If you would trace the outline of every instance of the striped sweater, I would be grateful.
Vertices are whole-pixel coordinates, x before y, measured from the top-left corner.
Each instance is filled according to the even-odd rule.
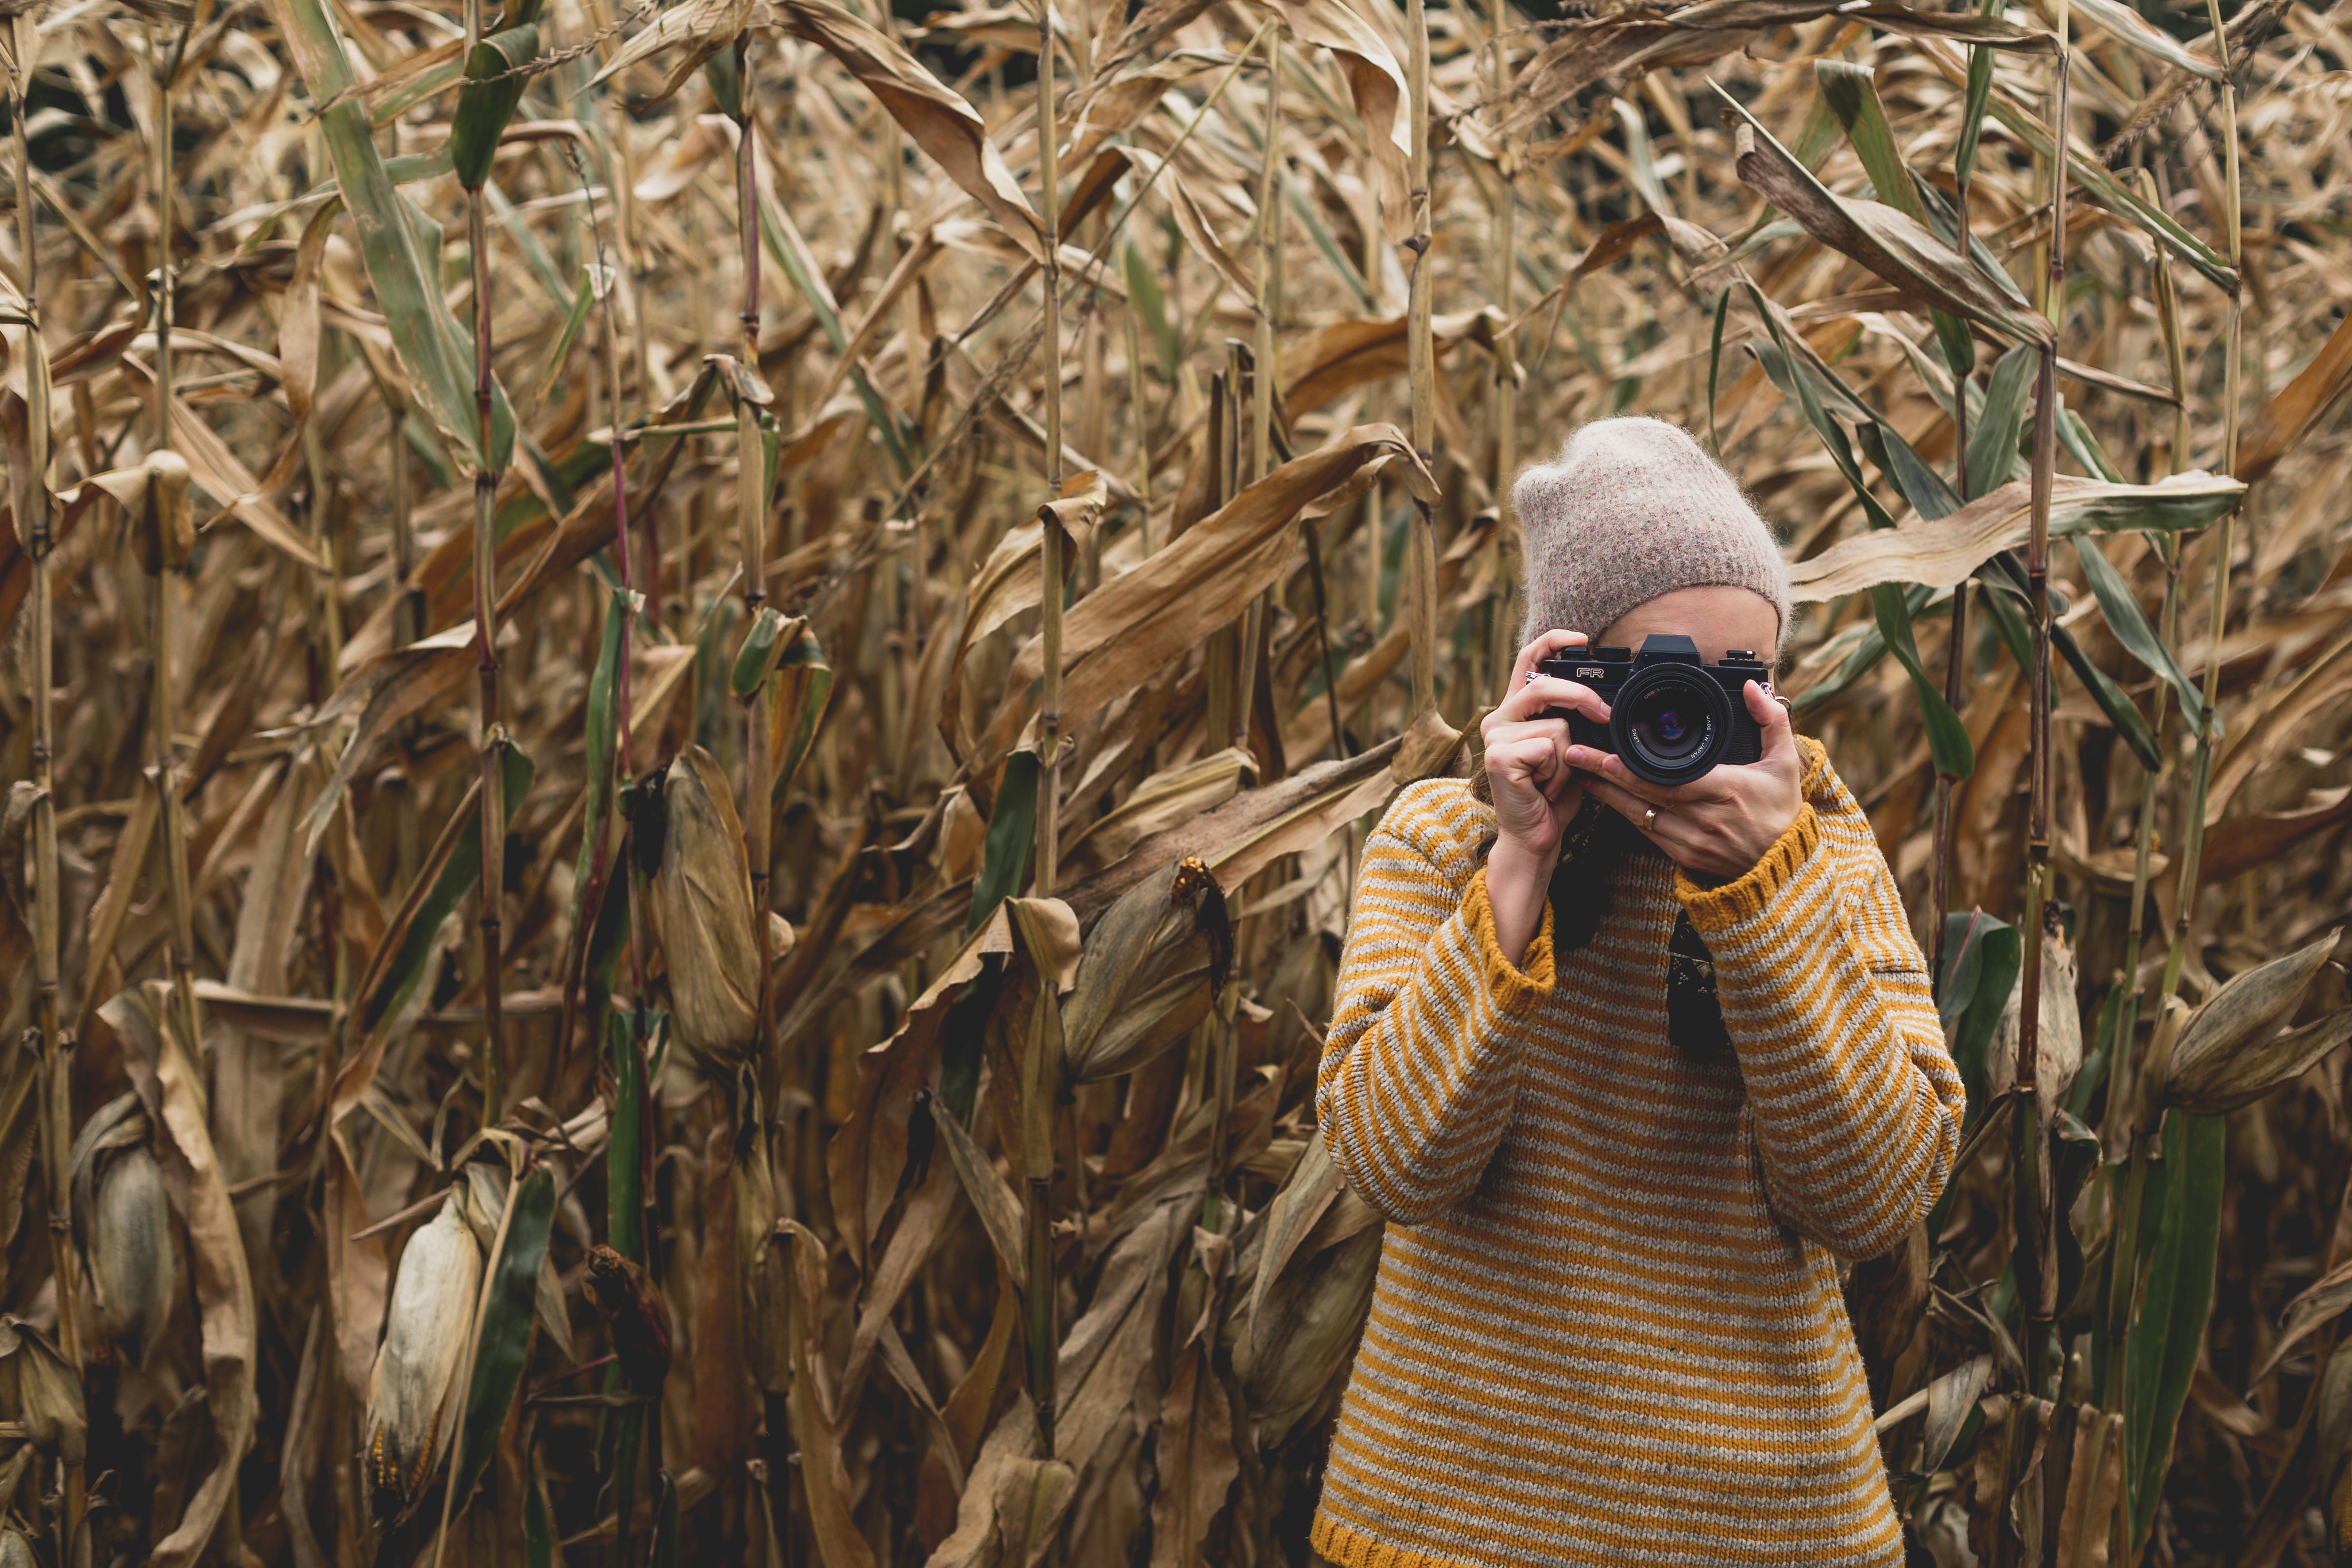
[[[1805,801],[1790,828],[1744,878],[1705,890],[1645,845],[1619,866],[1608,909],[1588,946],[1554,956],[1551,910],[1518,966],[1498,950],[1482,863],[1495,819],[1458,779],[1414,785],[1386,813],[1365,852],[1317,1098],[1327,1145],[1351,1186],[1391,1220],[1368,1322],[1331,1451],[1312,1544],[1341,1568],[1517,1568],[1528,1564],[1900,1565],[1904,1556],[1860,1361],[1841,1299],[1838,1261],[1877,1256],[1899,1242],[1941,1192],[1955,1155],[1964,1089],[1944,1047],[1922,958],[1868,823],[1814,743],[1806,740]],[[1711,955],[1725,1048],[1697,1051],[1668,1042],[1668,938],[1685,912]]]

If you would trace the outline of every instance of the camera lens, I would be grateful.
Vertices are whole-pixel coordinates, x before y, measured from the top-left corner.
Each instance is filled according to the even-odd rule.
[[[1637,701],[1630,722],[1643,751],[1654,761],[1672,765],[1688,761],[1689,754],[1705,741],[1705,726],[1686,712],[1691,694],[1670,689],[1646,694]]]
[[[1612,728],[1621,758],[1636,776],[1661,786],[1682,783],[1706,773],[1719,762],[1727,741],[1730,716],[1723,695],[1712,682],[1670,664],[1639,672],[1622,687],[1612,704]]]

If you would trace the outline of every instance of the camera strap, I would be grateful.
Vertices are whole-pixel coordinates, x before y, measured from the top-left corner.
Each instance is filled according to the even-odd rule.
[[[1668,1033],[1670,1042],[1687,1056],[1710,1057],[1727,1053],[1731,1046],[1722,1020],[1711,955],[1685,911],[1679,915],[1668,946],[1667,988]]]

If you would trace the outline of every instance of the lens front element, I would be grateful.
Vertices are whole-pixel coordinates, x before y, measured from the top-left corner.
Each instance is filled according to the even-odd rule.
[[[1621,758],[1636,776],[1656,784],[1677,784],[1700,776],[1717,765],[1727,745],[1730,717],[1723,694],[1714,683],[1672,665],[1636,672],[1613,702],[1612,727]]]

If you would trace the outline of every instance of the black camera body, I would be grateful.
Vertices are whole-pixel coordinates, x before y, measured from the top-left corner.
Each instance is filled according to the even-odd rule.
[[[1748,710],[1741,693],[1750,679],[1769,687],[1768,668],[1750,650],[1730,650],[1721,664],[1706,664],[1691,637],[1653,632],[1636,653],[1622,646],[1572,650],[1539,662],[1537,673],[1585,685],[1610,705],[1612,717],[1604,725],[1570,710],[1549,710],[1569,719],[1571,742],[1620,756],[1633,776],[1658,786],[1675,786],[1697,779],[1720,764],[1749,765],[1761,758],[1761,727]]]

